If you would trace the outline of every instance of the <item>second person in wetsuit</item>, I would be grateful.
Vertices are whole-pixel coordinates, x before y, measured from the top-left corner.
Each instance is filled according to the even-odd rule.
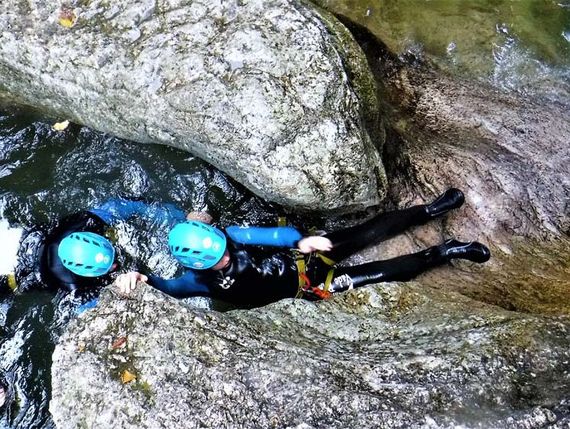
[[[230,226],[225,232],[201,222],[189,221],[175,226],[169,236],[169,248],[180,263],[189,269],[180,278],[168,280],[155,276],[132,272],[120,276],[116,281],[123,291],[133,289],[138,280],[146,281],[156,288],[176,297],[207,296],[242,306],[253,307],[292,297],[319,298],[334,293],[369,284],[388,281],[405,281],[453,259],[466,259],[481,264],[490,258],[489,248],[478,242],[463,243],[453,239],[416,253],[382,261],[377,261],[355,266],[335,266],[339,262],[363,248],[403,232],[412,226],[423,224],[463,204],[464,197],[461,191],[451,188],[430,204],[414,206],[406,209],[381,214],[362,224],[320,236],[304,236],[293,227],[281,227],[267,228]],[[291,248],[307,256],[300,258]]]
[[[62,289],[70,292],[76,290],[92,292],[113,281],[113,274],[123,258],[122,250],[113,243],[112,226],[122,221],[126,221],[133,216],[139,216],[145,219],[151,219],[155,222],[166,222],[170,227],[185,220],[185,213],[170,203],[161,205],[118,198],[114,198],[96,207],[78,212],[59,220],[56,226],[48,230],[37,252],[27,252],[21,248],[15,278],[17,286],[33,283],[38,270],[42,284],[54,289]],[[33,260],[25,254],[32,253]]]

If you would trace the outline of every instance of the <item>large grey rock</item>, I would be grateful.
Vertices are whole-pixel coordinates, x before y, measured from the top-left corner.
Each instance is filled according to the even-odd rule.
[[[357,208],[377,204],[385,195],[385,174],[376,146],[382,146],[382,132],[377,132],[373,143],[363,124],[378,122],[375,86],[361,50],[344,27],[327,13],[295,0],[215,1],[117,0],[71,1],[65,4],[49,1],[3,0],[0,5],[0,98],[33,106],[53,115],[136,141],[163,143],[188,150],[223,170],[261,196],[283,204],[313,209]],[[61,24],[61,19],[70,19],[71,29]]]
[[[509,312],[494,306],[481,304],[453,293],[432,290],[414,284],[389,284],[353,291],[320,304],[299,300],[286,300],[258,310],[221,313],[196,310],[145,286],[134,299],[120,299],[108,290],[97,308],[86,313],[73,322],[55,350],[52,369],[53,389],[50,410],[58,428],[261,428],[387,428],[438,427],[525,428],[564,427],[570,417],[569,402],[570,341],[568,317],[549,317]],[[119,377],[126,370],[137,376],[135,380],[124,384]]]

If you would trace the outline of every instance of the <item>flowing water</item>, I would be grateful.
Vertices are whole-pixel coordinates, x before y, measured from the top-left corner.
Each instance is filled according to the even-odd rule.
[[[570,106],[570,0],[374,0],[315,0],[318,4],[367,28],[394,52],[403,56],[429,60],[450,73],[480,80],[491,84],[503,90],[515,91],[531,97],[544,97]]]
[[[187,153],[162,146],[135,144],[74,125],[62,132],[53,131],[50,125],[33,117],[0,112],[0,267],[2,275],[13,268],[15,250],[21,247],[20,254],[33,254],[39,239],[35,226],[48,224],[66,214],[101,203],[110,197],[144,198],[148,201],[174,203],[185,210],[208,210],[223,225],[235,222],[246,224],[272,224],[280,209],[252,195],[218,171]],[[502,89],[570,104],[570,0],[542,0],[530,1],[508,0],[385,0],[381,1],[321,0],[320,4],[367,27],[399,55],[428,59],[449,72],[484,80]],[[0,406],[0,427],[44,428],[53,426],[49,413],[51,354],[60,331],[75,313],[77,304],[67,295],[46,290],[33,274],[22,281],[16,294],[0,283],[0,381],[6,389],[5,404]],[[119,235],[134,259],[147,260],[149,267],[160,274],[173,275],[177,267],[164,248],[165,226],[148,224],[144,219],[135,219],[130,225],[121,225]]]

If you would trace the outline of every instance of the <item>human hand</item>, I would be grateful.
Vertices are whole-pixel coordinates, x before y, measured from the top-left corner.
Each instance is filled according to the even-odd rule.
[[[327,251],[331,250],[333,246],[331,241],[328,238],[320,236],[311,236],[301,239],[298,243],[298,250],[302,253],[309,253],[315,251]]]
[[[119,290],[122,294],[127,295],[136,288],[137,282],[141,281],[142,282],[147,282],[149,278],[145,275],[137,272],[130,272],[119,275],[115,281],[115,285],[119,288]]]

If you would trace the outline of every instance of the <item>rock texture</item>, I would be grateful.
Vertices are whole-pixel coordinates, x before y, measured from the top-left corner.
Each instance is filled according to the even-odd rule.
[[[471,427],[502,428],[567,427],[570,417],[568,398],[570,362],[570,318],[514,313],[473,301],[457,294],[431,290],[412,284],[388,284],[351,292],[327,302],[313,303],[300,300],[286,300],[255,311],[201,312],[145,286],[131,299],[120,299],[109,289],[96,309],[87,312],[73,322],[54,353],[53,390],[50,410],[59,429],[84,427],[157,428],[260,428],[349,428]],[[125,370],[137,377],[126,384],[120,379]]]
[[[565,428],[570,425],[569,282],[568,154],[569,114],[563,108],[499,93],[476,83],[460,82],[434,71],[393,57],[367,35],[363,40],[371,63],[383,86],[390,126],[384,152],[390,184],[388,207],[427,202],[448,185],[465,189],[467,200],[464,208],[438,221],[356,256],[352,262],[386,258],[455,236],[464,240],[476,238],[491,245],[494,258],[482,267],[463,262],[450,269],[438,269],[409,284],[385,284],[353,291],[321,303],[287,300],[253,311],[203,312],[144,288],[131,300],[118,299],[109,290],[98,308],[75,320],[54,353],[53,396],[50,408],[58,427],[163,427],[428,428]],[[126,369],[138,378],[126,384],[119,379]]]
[[[376,148],[382,146],[382,132],[372,132],[373,142],[365,126],[379,123],[375,85],[361,50],[344,27],[329,14],[294,0],[217,1],[117,0],[72,1],[65,3],[47,1],[3,0],[0,7],[0,99],[32,106],[61,119],[67,119],[125,138],[145,143],[162,143],[189,150],[230,175],[262,197],[286,205],[322,210],[360,208],[378,203],[385,195],[385,173]]]
[[[383,99],[388,103],[384,112],[388,136],[383,154],[389,180],[388,209],[429,202],[446,187],[455,186],[465,191],[466,203],[462,208],[432,223],[410,230],[408,234],[371,249],[358,256],[355,261],[384,259],[441,242],[445,238],[456,237],[463,241],[478,240],[492,247],[493,259],[482,268],[459,263],[454,270],[437,270],[422,277],[422,284],[455,290],[475,299],[513,310],[570,315],[570,268],[566,262],[570,254],[570,161],[570,112],[562,106],[539,98],[531,99],[501,92],[482,83],[454,78],[426,65],[395,57],[364,28],[351,26],[354,35],[367,53],[370,65],[382,86]]]

